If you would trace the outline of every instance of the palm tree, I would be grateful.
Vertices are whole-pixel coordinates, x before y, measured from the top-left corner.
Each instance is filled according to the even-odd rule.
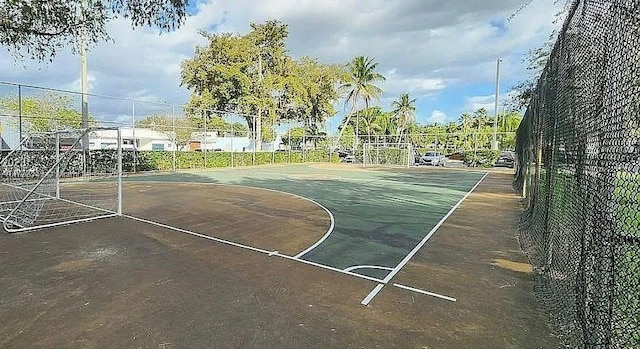
[[[457,133],[458,129],[458,125],[454,122],[449,122],[446,127],[446,132],[445,130],[446,135],[445,148],[449,146],[451,146],[457,151],[461,144],[459,144],[460,140],[461,139]]]
[[[361,56],[357,56],[346,65],[347,75],[346,81],[339,87],[346,92],[345,106],[351,104],[351,111],[347,116],[344,125],[348,125],[351,118],[355,113],[358,119],[357,112],[360,100],[364,101],[365,109],[368,108],[372,99],[379,99],[384,90],[373,84],[378,81],[384,81],[386,77],[375,71],[378,65],[372,58]],[[358,126],[359,122],[356,122],[356,137],[354,141],[354,151],[359,134]],[[338,137],[339,141],[346,127],[341,127]]]
[[[358,112],[359,117],[359,121],[365,129],[367,133],[368,143],[371,143],[371,135],[373,132],[377,132],[381,130],[381,126],[376,123],[378,116],[383,113],[379,107],[373,107],[365,109]]]
[[[396,133],[396,123],[394,122],[392,114],[389,112],[382,112],[376,116],[374,123],[379,127],[378,134],[382,139],[382,142],[386,145],[388,138]],[[379,143],[380,139],[377,140]]]
[[[415,122],[415,113],[417,109],[414,104],[417,99],[410,99],[409,94],[407,93],[402,93],[397,101],[392,102],[393,113],[397,121],[398,127],[398,144],[401,140],[401,134],[407,127]]]
[[[471,144],[474,140],[469,137],[473,136],[471,132],[474,120],[472,115],[468,113],[462,113],[459,118],[459,123],[461,134],[462,132],[463,147],[466,151],[471,148]]]

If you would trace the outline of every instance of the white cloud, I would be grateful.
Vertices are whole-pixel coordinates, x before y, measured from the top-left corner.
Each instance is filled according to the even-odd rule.
[[[428,120],[428,123],[432,124],[435,123],[441,124],[445,123],[448,119],[447,115],[443,112],[438,110],[434,110]]]
[[[483,96],[475,96],[467,98],[464,108],[464,111],[471,112],[484,107],[488,111],[493,111],[494,107],[495,94],[491,95]]]
[[[481,108],[485,108],[490,114],[494,114],[495,104],[495,93],[490,95],[468,97],[462,109],[462,112],[472,112],[476,110]],[[499,95],[498,108],[499,113],[509,106],[507,105],[512,99],[517,92],[514,90],[509,91],[509,92]]]
[[[385,94],[394,98],[403,93],[409,93],[413,98],[430,96],[442,90],[447,86],[447,82],[443,79],[437,78],[431,78],[418,75],[410,76],[404,76],[397,74],[394,68],[385,75],[387,80],[384,85]]]
[[[314,56],[325,62],[344,63],[357,55],[369,55],[379,62],[379,69],[387,75],[387,81],[380,85],[386,92],[383,102],[387,102],[403,92],[408,92],[419,101],[444,93],[452,87],[494,80],[496,57],[503,57],[503,80],[510,81],[519,79],[527,73],[521,63],[521,55],[547,38],[553,27],[553,16],[558,7],[552,0],[534,1],[510,22],[504,22],[503,28],[490,23],[504,20],[522,4],[522,0],[452,1],[428,0],[405,0],[401,1],[371,0],[365,2],[356,0],[276,0],[264,1],[242,0],[206,0],[198,3],[196,14],[188,18],[179,30],[161,35],[153,28],[139,28],[132,30],[128,21],[121,19],[112,22],[107,26],[115,42],[101,43],[89,52],[90,93],[168,102],[180,104],[188,100],[188,92],[180,86],[180,63],[193,54],[194,46],[205,44],[205,39],[198,34],[199,29],[245,33],[249,30],[249,23],[274,18],[289,24],[289,46],[291,54],[296,57],[307,55]],[[30,61],[14,63],[8,53],[0,51],[0,79],[58,88],[79,89],[79,59],[63,51],[51,64],[38,64]],[[103,108],[107,118],[130,114],[130,104],[91,98],[93,109]],[[487,96],[471,97],[458,96],[455,108],[484,106],[493,102]],[[135,111],[156,110],[151,105]],[[434,106],[440,109],[447,106]]]

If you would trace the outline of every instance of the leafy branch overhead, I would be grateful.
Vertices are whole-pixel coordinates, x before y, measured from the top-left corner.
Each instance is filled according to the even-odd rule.
[[[106,24],[111,20],[120,17],[129,19],[133,27],[147,26],[156,27],[161,31],[170,31],[181,25],[185,20],[188,0],[48,0],[44,1],[22,0],[0,0],[0,43],[19,57],[26,55],[39,61],[52,60],[61,48],[70,47],[74,50],[78,48],[84,33],[89,44],[111,39],[106,29]]]

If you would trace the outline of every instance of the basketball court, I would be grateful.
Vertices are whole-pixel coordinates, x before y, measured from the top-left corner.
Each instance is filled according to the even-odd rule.
[[[16,234],[2,234],[1,241],[3,311],[0,316],[5,326],[0,336],[0,347],[35,341],[35,347],[200,347],[216,343],[213,347],[338,347],[378,347],[385,348],[464,347],[466,343],[485,343],[487,347],[538,347],[539,343],[555,343],[531,296],[531,270],[520,251],[512,230],[519,214],[517,198],[510,189],[509,173],[414,167],[376,167],[317,163],[312,164],[248,167],[125,176],[122,180],[122,216]],[[84,182],[64,180],[59,187],[90,191],[113,187],[114,178]]]

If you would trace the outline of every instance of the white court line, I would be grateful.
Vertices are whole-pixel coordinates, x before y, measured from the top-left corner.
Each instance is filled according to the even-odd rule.
[[[426,243],[435,233],[439,228],[446,220],[479,185],[486,177],[489,173],[487,172],[446,214],[429,232],[420,242],[419,244],[415,246],[391,272],[383,279],[384,283],[388,283],[410,260]]]
[[[274,256],[313,266],[351,276],[376,282],[381,282],[382,280],[364,275],[345,271],[340,269],[317,263],[282,254],[276,251],[270,251],[230,241],[203,234],[194,232],[189,230],[171,226],[166,224],[156,222],[145,219],[123,214],[122,217],[161,227],[183,233],[228,245],[245,249],[265,254],[269,256]]]
[[[375,282],[380,283],[383,281],[377,278],[364,275],[348,271],[318,263],[290,256],[279,254],[277,256],[287,259],[306,264],[318,267],[324,269],[334,271],[339,273],[348,275]]]
[[[361,304],[367,306],[371,301],[382,289],[384,285],[383,283],[380,283],[361,301]]]
[[[344,271],[350,272],[351,271],[359,269],[371,269],[388,270],[390,271],[394,269],[390,267],[389,267],[373,265],[355,265],[357,266],[352,266],[344,269]]]
[[[410,260],[426,243],[435,233],[437,230],[444,222],[462,203],[480,184],[486,177],[490,172],[486,172],[482,178],[450,209],[447,213],[429,232],[420,242],[420,243],[413,248],[403,259],[383,280],[383,285],[385,285],[407,264]],[[375,296],[378,292],[374,294],[370,293],[368,297],[371,296],[370,302]]]
[[[323,205],[316,201],[312,199],[299,195],[288,192],[283,191],[274,189],[257,187],[241,185],[231,184],[217,184],[217,185],[237,187],[245,188],[249,188],[261,190],[283,194],[291,196],[310,202],[323,209],[328,215],[330,219],[330,225],[326,233],[315,243],[303,251],[294,256],[295,259],[298,259],[318,246],[323,242],[330,236],[333,231],[335,227],[335,220],[334,216],[330,210]]]
[[[166,224],[160,223],[145,219],[123,214],[122,217],[157,226],[176,231],[187,234],[206,239],[210,240],[224,244],[242,248],[262,253],[269,255],[273,253],[273,251],[270,251],[241,244],[221,239],[207,235],[194,232],[189,230],[171,226]]]
[[[187,182],[194,184],[203,184],[215,186],[222,186],[233,187],[248,188],[272,192],[274,192],[291,196],[310,202],[323,209],[328,215],[330,219],[330,225],[326,233],[315,243],[303,251],[295,255],[293,258],[298,259],[318,246],[330,236],[335,227],[335,218],[331,211],[323,205],[312,199],[306,197],[291,193],[274,189],[241,185],[221,183],[199,182]],[[135,180],[128,183],[148,183],[175,184],[180,182],[162,181],[139,181]]]
[[[461,200],[456,203],[452,208],[408,255],[393,269],[389,268],[392,272],[383,280],[352,272],[305,260],[299,258],[281,254],[276,251],[268,251],[201,234],[163,224],[126,215],[122,216],[150,224],[181,232],[226,244],[251,250],[273,256],[277,256],[283,258],[329,270],[379,283],[363,300],[360,304],[368,305],[389,281],[417,252],[431,237],[442,224],[480,184],[489,173],[485,172],[484,176],[470,189]],[[310,199],[294,194],[272,189],[231,184],[201,182],[192,182],[192,183],[213,185],[242,187],[269,191],[281,193],[301,198],[314,203],[324,208],[322,205]],[[452,297],[445,296],[434,293],[413,288],[407,286],[404,287],[393,285],[407,290],[429,295],[445,297],[453,299]],[[321,239],[320,243],[325,240],[332,231],[334,223],[334,218],[330,211],[325,208],[325,210],[329,213],[333,223],[331,229]],[[174,184],[177,182],[165,181],[136,181],[133,182],[144,182],[157,183]],[[313,247],[317,247],[318,241]]]
[[[402,289],[403,289],[419,293],[439,298],[454,302],[458,301],[455,298],[435,293],[415,288],[400,284],[395,283],[392,285]]]

